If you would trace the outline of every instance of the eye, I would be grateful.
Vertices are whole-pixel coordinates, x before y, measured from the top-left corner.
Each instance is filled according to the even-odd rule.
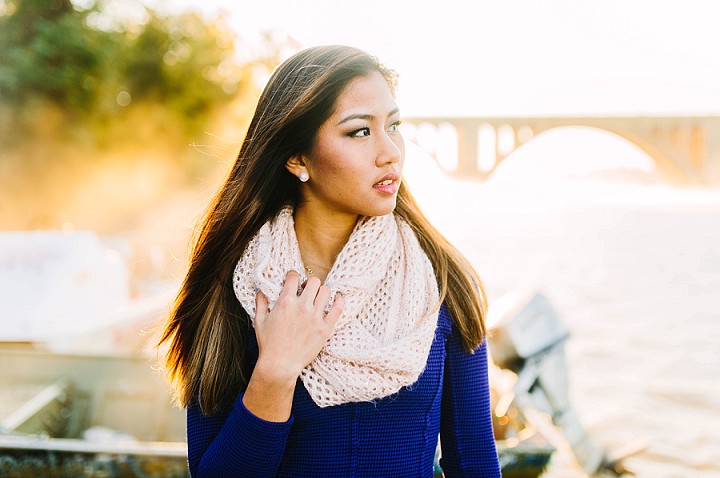
[[[370,128],[366,127],[350,132],[349,135],[351,137],[365,137],[370,136]]]
[[[401,120],[400,122],[399,120],[390,125],[390,126],[388,130],[390,132],[399,132],[399,128],[401,124]]]

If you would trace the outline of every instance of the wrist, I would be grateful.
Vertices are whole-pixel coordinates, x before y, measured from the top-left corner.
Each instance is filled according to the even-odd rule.
[[[242,400],[245,408],[257,417],[267,421],[278,422],[286,422],[290,417],[297,375],[278,373],[277,369],[259,360],[252,374]]]
[[[260,356],[254,368],[251,379],[255,379],[258,384],[262,384],[266,387],[270,387],[278,389],[294,389],[295,384],[301,372],[296,371],[270,360],[265,360]]]

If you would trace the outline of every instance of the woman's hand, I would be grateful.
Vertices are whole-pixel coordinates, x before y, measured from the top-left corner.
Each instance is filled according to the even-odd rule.
[[[302,292],[298,295],[299,277],[297,271],[288,271],[283,288],[277,301],[272,310],[268,311],[268,300],[262,292],[258,291],[256,299],[256,312],[254,326],[259,349],[258,361],[252,375],[243,399],[246,408],[261,418],[271,421],[285,421],[289,417],[295,383],[303,368],[313,360],[324,346],[331,335],[343,309],[344,300],[340,293],[336,295],[332,308],[325,314],[330,297],[330,289],[314,277],[309,278]]]
[[[331,335],[343,308],[343,298],[338,294],[330,311],[325,313],[330,297],[330,289],[314,277],[309,278],[301,294],[298,295],[299,277],[297,271],[289,271],[286,276],[285,283],[278,299],[272,310],[268,312],[268,300],[262,292],[258,291],[256,301],[256,313],[254,326],[259,348],[258,366],[282,379],[296,380],[302,370],[306,366],[316,357]]]

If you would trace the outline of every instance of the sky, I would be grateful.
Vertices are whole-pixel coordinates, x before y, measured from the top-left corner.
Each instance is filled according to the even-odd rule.
[[[140,0],[161,12],[199,11],[211,18],[220,18],[237,32],[240,52],[262,47],[263,31],[292,38],[300,48],[323,44],[349,44],[369,51],[400,74],[398,100],[403,116],[565,116],[642,115],[720,116],[720,27],[720,3],[715,0],[411,0],[349,2],[334,0],[259,0],[242,2],[226,0]],[[631,143],[606,131],[569,126],[548,132],[513,153],[512,160],[503,162],[511,177],[521,177],[530,181],[541,173],[570,180],[599,172],[618,169],[654,174],[655,162]],[[114,0],[128,4],[139,0]],[[290,49],[285,57],[298,50]]]
[[[146,0],[146,4],[165,11],[196,10],[211,16],[221,15],[246,43],[257,43],[262,31],[272,31],[294,38],[302,47],[332,43],[346,43],[367,50],[400,73],[399,99],[405,115],[505,115],[720,114],[720,29],[717,25],[720,4],[712,0],[611,0],[489,1],[485,0],[393,1],[367,0],[355,3],[330,0],[267,0],[248,2],[221,0]]]

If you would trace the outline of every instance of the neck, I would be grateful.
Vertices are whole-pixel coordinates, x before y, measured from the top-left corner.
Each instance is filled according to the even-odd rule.
[[[300,252],[305,266],[312,269],[312,275],[324,280],[339,254],[347,242],[360,216],[353,214],[342,214],[327,212],[322,212],[315,210],[306,203],[302,203],[296,207],[294,214],[295,230],[299,245]]]

